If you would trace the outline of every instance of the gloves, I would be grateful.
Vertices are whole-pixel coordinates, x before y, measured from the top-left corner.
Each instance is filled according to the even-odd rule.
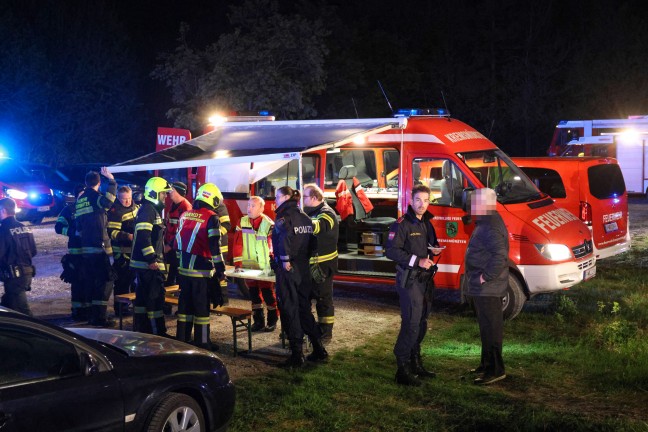
[[[324,282],[326,278],[326,276],[324,272],[318,263],[317,263],[310,265],[310,272],[312,280],[317,284],[320,284]]]
[[[217,279],[213,277],[209,290],[209,298],[210,302],[214,308],[221,306],[225,303],[222,295],[220,286]]]

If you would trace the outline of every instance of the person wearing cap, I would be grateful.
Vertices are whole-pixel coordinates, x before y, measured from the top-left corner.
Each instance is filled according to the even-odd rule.
[[[163,309],[165,295],[164,284],[166,277],[166,267],[164,261],[164,234],[165,227],[161,214],[164,208],[165,198],[171,187],[166,180],[160,177],[153,177],[146,182],[144,197],[136,218],[130,267],[136,272],[137,283],[134,307],[133,330],[153,334],[167,336],[164,318]]]
[[[168,194],[169,199],[165,211],[165,222],[166,230],[164,236],[164,256],[168,271],[168,276],[164,286],[170,286],[178,284],[177,278],[178,272],[178,260],[174,244],[180,217],[184,212],[192,209],[191,203],[186,199],[187,187],[185,183],[177,181],[171,184],[171,189]]]

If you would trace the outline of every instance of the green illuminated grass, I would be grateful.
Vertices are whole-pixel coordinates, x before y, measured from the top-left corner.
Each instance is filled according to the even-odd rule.
[[[231,431],[584,431],[648,431],[648,266],[631,267],[626,256],[599,264],[597,278],[554,297],[551,306],[521,314],[517,319],[505,323],[504,357],[507,369],[507,380],[489,387],[475,387],[466,371],[478,364],[480,352],[478,328],[474,317],[433,314],[423,349],[425,363],[439,374],[436,379],[427,381],[419,388],[404,388],[394,384],[395,367],[392,350],[397,330],[387,329],[356,350],[337,352],[327,365],[313,366],[294,372],[277,370],[266,376],[242,379],[237,382],[237,407]],[[634,261],[648,263],[648,249],[632,250]]]

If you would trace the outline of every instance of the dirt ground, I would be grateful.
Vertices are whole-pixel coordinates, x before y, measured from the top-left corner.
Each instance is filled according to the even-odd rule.
[[[364,290],[349,290],[336,287],[335,292],[336,321],[333,340],[328,347],[329,352],[334,353],[338,350],[350,348],[363,344],[366,339],[389,328],[397,328],[399,321],[399,313],[398,302],[394,291],[382,290],[371,292]],[[54,218],[44,220],[43,225],[33,226],[37,243],[38,253],[34,263],[37,269],[37,274],[28,297],[33,314],[38,317],[63,326],[71,326],[76,325],[68,319],[70,310],[69,286],[60,280],[61,267],[60,260],[66,250],[66,239],[54,233]],[[253,349],[252,353],[233,357],[232,336],[232,328],[229,318],[212,316],[212,338],[221,348],[219,354],[226,364],[233,379],[260,374],[274,367],[288,355],[288,351],[282,347],[278,329],[270,333],[253,333],[252,339]],[[636,198],[631,200],[630,209],[630,224],[632,237],[640,236],[645,237],[648,232],[648,206],[645,199]],[[243,299],[234,285],[230,285],[231,306],[250,308],[250,302]],[[167,316],[167,324],[170,334],[175,334],[176,323],[174,316]],[[245,333],[239,333],[238,349],[247,349],[247,340]],[[132,319],[127,316],[124,320],[124,329],[128,330],[132,329]]]

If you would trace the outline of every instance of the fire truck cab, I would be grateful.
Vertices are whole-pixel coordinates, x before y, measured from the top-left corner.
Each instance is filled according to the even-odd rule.
[[[429,211],[434,215],[433,222],[440,244],[446,247],[439,260],[435,296],[458,301],[462,299],[464,259],[469,238],[474,228],[464,205],[472,190],[488,186],[498,194],[498,209],[510,233],[510,268],[509,289],[503,301],[505,316],[512,319],[520,312],[526,300],[534,295],[568,288],[595,275],[596,265],[590,230],[576,216],[556,206],[553,200],[539,190],[505,153],[478,131],[447,115],[430,114],[428,110],[411,110],[406,117],[381,119],[239,122],[225,123],[211,132],[164,151],[121,163],[111,168],[112,172],[152,169],[167,170],[205,168],[205,181],[215,182],[223,192],[234,224],[233,213],[244,214],[245,199],[252,193],[266,198],[268,214],[273,217],[274,191],[284,185],[300,188],[307,183],[318,183],[334,208],[336,204],[335,191],[340,182],[357,181],[373,204],[373,210],[359,220],[353,215],[342,222],[346,252],[340,247],[338,283],[395,284],[395,264],[383,255],[389,225],[407,211],[413,185],[424,184],[432,189]]]

